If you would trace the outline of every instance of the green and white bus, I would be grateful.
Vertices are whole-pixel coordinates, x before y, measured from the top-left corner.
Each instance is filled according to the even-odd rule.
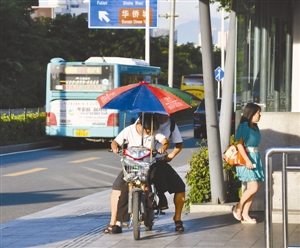
[[[151,66],[143,60],[117,57],[92,57],[82,62],[67,62],[61,58],[53,58],[47,66],[46,83],[46,136],[59,138],[61,144],[65,146],[86,140],[91,141],[110,141],[126,126],[131,124],[136,117],[135,113],[126,113],[126,118],[124,118],[124,113],[118,110],[106,109],[101,109],[96,97],[114,88],[130,84],[137,83],[141,80],[151,83],[155,83],[161,74],[161,68]]]

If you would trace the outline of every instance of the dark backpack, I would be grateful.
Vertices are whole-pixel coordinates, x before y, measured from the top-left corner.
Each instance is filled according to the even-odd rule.
[[[175,128],[175,126],[176,122],[173,120],[171,120],[170,131],[169,139],[170,139]]]

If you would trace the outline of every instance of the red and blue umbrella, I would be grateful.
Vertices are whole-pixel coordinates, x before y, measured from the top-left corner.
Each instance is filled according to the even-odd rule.
[[[140,82],[138,83],[120,87],[116,88],[105,93],[97,97],[99,103],[101,108],[112,109],[116,109],[125,111],[142,112],[152,112],[166,114],[171,114],[181,110],[191,108],[191,106],[173,94],[165,90],[155,87],[150,84],[146,82]]]
[[[178,97],[188,104],[193,107],[197,107],[201,99],[194,95],[186,91],[181,90],[177,88],[173,88],[168,86],[157,84],[150,84],[154,87],[162,89],[171,93]]]

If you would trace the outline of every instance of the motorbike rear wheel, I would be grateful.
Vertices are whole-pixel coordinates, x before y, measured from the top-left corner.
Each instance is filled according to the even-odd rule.
[[[132,210],[133,218],[133,231],[135,241],[140,239],[140,224],[141,210],[140,205],[141,207],[141,196],[140,192],[137,191],[133,193],[133,212]]]

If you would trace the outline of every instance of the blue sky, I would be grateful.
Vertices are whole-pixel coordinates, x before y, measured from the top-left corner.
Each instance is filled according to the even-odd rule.
[[[199,19],[199,0],[176,0],[175,4],[175,13],[179,15],[179,16],[175,21],[175,28],[179,25],[193,21],[198,21]],[[158,14],[161,15],[168,13],[170,13],[171,8],[170,7],[170,1],[164,0],[158,0]],[[211,18],[220,18],[220,24],[221,22],[221,12],[217,12],[217,7],[218,9],[219,4],[213,4],[215,5],[210,5],[210,8]],[[158,17],[158,27],[161,28],[165,28],[169,29],[170,25],[170,19],[162,18],[163,17]],[[224,21],[228,24],[228,19]],[[226,29],[226,23],[225,25],[225,31],[227,31]],[[225,12],[224,16],[228,15]],[[219,31],[221,30],[217,30],[215,31]]]
[[[180,16],[176,19],[175,23],[181,24],[184,23],[188,22],[192,20],[198,20],[199,18],[199,0],[175,0],[175,12]],[[161,14],[170,13],[170,1],[166,0],[158,0],[158,13]],[[213,4],[215,5],[210,5],[211,17],[220,18],[221,18],[221,12],[217,12],[216,8],[220,5],[216,4]],[[160,28],[168,28],[169,26],[169,20],[164,18],[159,18],[159,24]]]

